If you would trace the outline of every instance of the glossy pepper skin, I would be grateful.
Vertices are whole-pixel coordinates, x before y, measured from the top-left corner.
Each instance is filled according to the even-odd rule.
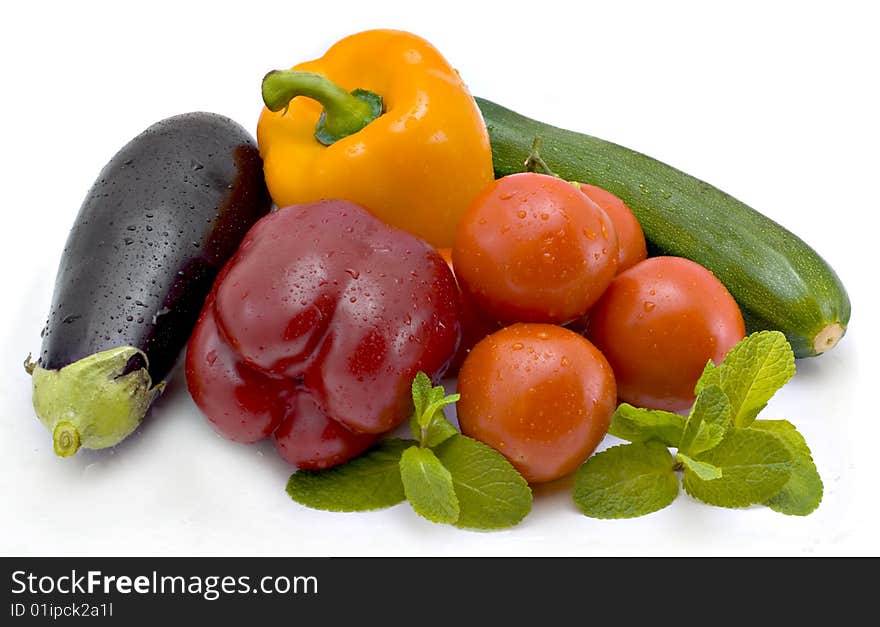
[[[452,245],[457,220],[473,197],[494,178],[491,151],[487,131],[477,105],[459,75],[430,43],[410,33],[392,30],[375,30],[356,33],[335,43],[321,58],[297,65],[292,69],[320,74],[349,92],[361,88],[382,96],[383,113],[360,130],[325,147],[315,139],[315,129],[323,109],[317,101],[302,96],[291,100],[285,113],[264,108],[258,124],[257,136],[270,195],[279,207],[329,198],[342,198],[361,204],[386,223],[401,228],[439,247]]]
[[[428,243],[388,226],[352,202],[332,200],[284,208],[263,218],[251,229],[213,287],[188,346],[186,372],[188,387],[197,405],[222,435],[238,442],[253,442],[271,435],[282,457],[301,468],[324,468],[347,461],[369,447],[379,435],[399,425],[412,413],[410,383],[419,369],[436,380],[443,375],[460,341],[459,307],[454,279],[442,257]]]

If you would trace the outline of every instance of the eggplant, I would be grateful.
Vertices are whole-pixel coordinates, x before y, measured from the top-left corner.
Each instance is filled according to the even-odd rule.
[[[264,180],[262,162],[254,138],[236,122],[214,113],[197,112],[179,115],[155,123],[123,147],[102,170],[84,200],[69,235],[59,264],[50,311],[43,333],[42,350],[36,363],[27,358],[25,366],[32,376],[34,412],[53,435],[55,453],[61,456],[73,455],[80,446],[93,449],[112,447],[134,431],[159,393],[193,329],[216,275],[236,250],[249,227],[272,208]]]

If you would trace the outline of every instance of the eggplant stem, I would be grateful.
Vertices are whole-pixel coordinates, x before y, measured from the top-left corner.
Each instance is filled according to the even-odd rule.
[[[66,421],[62,421],[57,424],[53,432],[54,452],[61,457],[67,457],[75,454],[80,447],[80,438],[79,433],[74,425]]]

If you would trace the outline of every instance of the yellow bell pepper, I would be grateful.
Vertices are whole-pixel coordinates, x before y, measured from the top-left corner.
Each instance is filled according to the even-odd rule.
[[[257,134],[268,189],[278,207],[330,198],[346,199],[360,204],[387,223],[405,230],[439,247],[452,245],[456,223],[471,199],[494,178],[488,134],[481,113],[459,75],[430,43],[410,33],[391,30],[375,30],[356,33],[334,44],[322,57],[287,70],[270,72],[263,80],[264,109],[258,122]]]

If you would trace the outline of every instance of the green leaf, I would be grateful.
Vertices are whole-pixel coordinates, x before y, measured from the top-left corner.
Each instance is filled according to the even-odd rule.
[[[596,518],[631,518],[648,514],[668,506],[678,496],[679,482],[674,470],[674,460],[663,443],[656,441],[646,441],[612,447],[590,457],[578,470],[575,477],[574,494],[575,504],[585,515]]]
[[[423,445],[430,448],[436,447],[448,439],[459,434],[458,430],[446,419],[442,411],[434,415],[424,434]]]
[[[516,525],[530,512],[532,500],[532,494],[528,484],[503,455],[481,442],[462,435],[456,435],[446,441],[435,450],[438,459],[450,472],[459,504],[460,512],[456,525],[463,528],[486,529],[499,529]]]
[[[698,476],[702,481],[710,481],[716,479],[721,478],[723,474],[721,469],[708,463],[695,460],[684,453],[679,452],[676,457],[683,465],[686,468]]]
[[[692,455],[696,455],[712,448],[720,443],[731,424],[731,407],[728,398],[719,386],[713,384],[704,387],[700,392],[690,412],[678,447],[680,451]]]
[[[459,393],[446,396],[443,386],[432,386],[430,380],[425,373],[420,371],[413,380],[411,388],[413,397],[414,412],[410,419],[410,427],[413,435],[422,446],[434,447],[458,432],[446,419],[443,410],[446,405],[457,402],[460,398]]]
[[[424,372],[419,371],[412,381],[411,387],[411,391],[414,404],[414,416],[421,416],[424,412],[425,407],[429,404],[432,387],[432,383],[429,377]]]
[[[709,385],[720,385],[719,371],[710,358],[707,362],[702,373],[695,386],[694,394],[698,395],[703,388]]]
[[[790,479],[778,493],[765,502],[767,506],[780,513],[803,516],[809,514],[817,508],[823,497],[823,484],[812,458],[811,452],[804,439],[793,424],[785,420],[757,420],[750,427],[771,433],[783,442],[793,457],[793,465]]]
[[[719,383],[731,402],[733,425],[740,428],[748,426],[772,397],[795,373],[794,354],[784,335],[778,331],[761,331],[748,336],[730,350],[719,367]]]
[[[608,433],[616,437],[633,442],[642,442],[652,440],[658,440],[671,447],[678,447],[683,431],[685,423],[685,418],[677,414],[660,410],[652,410],[635,407],[626,403],[621,403],[613,414]]]
[[[293,500],[309,507],[322,510],[342,512],[363,511],[385,508],[401,502],[405,499],[404,489],[401,481],[399,464],[403,450],[415,443],[411,440],[388,439],[348,463],[321,471],[301,470],[291,475],[285,490]]]
[[[455,523],[459,517],[459,505],[450,473],[437,458],[431,449],[412,446],[404,451],[400,459],[400,474],[406,497],[417,514],[435,523]]]
[[[686,467],[683,479],[684,490],[693,497],[709,504],[724,507],[742,507],[763,502],[779,492],[789,479],[792,469],[792,457],[787,448],[780,439],[768,433],[752,429],[732,429],[717,446],[695,457],[696,461],[707,463],[720,469],[722,477],[707,481]]]

